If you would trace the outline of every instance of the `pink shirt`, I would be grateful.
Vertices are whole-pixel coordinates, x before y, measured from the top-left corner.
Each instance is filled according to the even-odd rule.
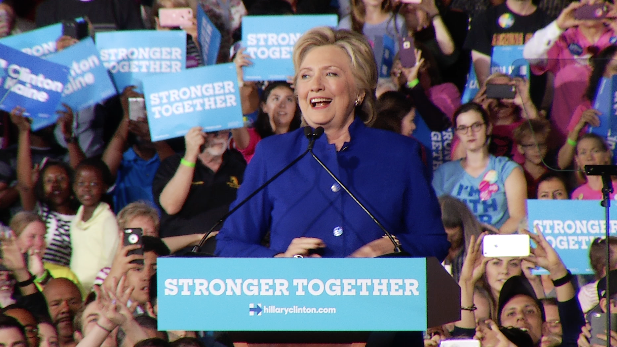
[[[432,103],[440,109],[448,117],[452,120],[453,115],[457,108],[461,106],[461,97],[460,93],[458,89],[454,84],[450,83],[443,83],[445,84],[436,85],[432,87],[428,90],[428,96]]]
[[[571,196],[571,199],[580,200],[602,200],[603,196],[601,190],[593,190],[586,182],[584,185],[580,186],[574,190]],[[610,194],[610,199],[615,201],[615,192]],[[613,180],[613,186],[617,187],[617,180]]]
[[[554,97],[552,105],[551,120],[553,131],[557,134],[560,141],[565,141],[567,134],[567,126],[577,106],[583,102],[583,96],[588,85],[588,81],[591,73],[591,68],[588,64],[588,59],[591,55],[587,49],[593,45],[598,51],[611,45],[610,40],[615,37],[615,33],[608,27],[597,42],[593,44],[589,42],[580,31],[578,27],[573,27],[563,33],[547,53],[548,59],[545,65],[536,64],[531,67],[534,74],[542,74],[548,71],[555,75],[554,86]]]
[[[248,146],[244,149],[239,151],[244,157],[247,163],[248,164],[254,155],[256,146],[261,139],[260,135],[257,132],[254,128],[248,128],[249,138],[249,142]]]

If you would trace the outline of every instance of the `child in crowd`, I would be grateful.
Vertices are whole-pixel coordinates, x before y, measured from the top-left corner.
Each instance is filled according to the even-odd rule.
[[[575,161],[579,169],[584,170],[585,165],[607,165],[611,164],[611,152],[607,144],[602,137],[592,133],[588,133],[581,137],[576,146]],[[571,197],[572,199],[581,200],[602,200],[602,189],[603,185],[601,176],[586,176],[587,182],[574,190]],[[610,199],[614,199],[615,193],[610,193]],[[617,180],[613,178],[613,185],[617,184]]]
[[[543,119],[531,119],[524,122],[514,130],[513,137],[516,144],[518,152],[523,155],[524,159],[523,168],[527,185],[527,198],[533,198],[536,196],[538,181],[542,175],[549,171],[545,160],[548,148],[547,141],[550,130],[550,123]]]
[[[70,230],[73,252],[71,258],[71,267],[81,282],[84,290],[89,291],[93,284],[97,274],[101,268],[111,266],[120,239],[116,219],[109,205],[101,200],[107,189],[111,176],[107,167],[101,160],[90,158],[81,162],[76,169],[73,189],[77,198],[81,204],[73,221]]]

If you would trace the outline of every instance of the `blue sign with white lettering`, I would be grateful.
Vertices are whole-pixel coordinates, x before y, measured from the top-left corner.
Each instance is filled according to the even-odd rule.
[[[202,126],[205,132],[243,127],[243,122],[241,105],[237,82],[237,74],[234,63],[227,63],[190,69],[179,73],[151,76],[143,79],[145,100],[150,131],[152,140],[157,141],[183,136],[194,126]]]
[[[19,50],[27,54],[43,58],[51,54],[56,52],[56,42],[62,35],[62,24],[58,23],[16,35],[13,35],[0,39],[0,44]]]
[[[416,114],[414,121],[416,128],[413,133],[412,136],[420,142],[427,151],[427,163],[433,172],[443,163],[451,160],[451,146],[453,138],[453,132],[452,128],[442,131],[431,131],[426,124],[416,109]]]
[[[55,123],[57,119],[55,112],[59,103],[68,78],[69,68],[22,52],[6,46],[0,45],[0,109],[9,112],[18,105],[26,110],[24,116],[32,118],[31,129],[35,131]]]
[[[523,56],[523,51],[524,45],[512,45],[510,46],[494,46],[493,49],[491,59],[491,74],[499,72],[514,77],[523,77],[528,78],[529,74],[529,66],[527,61]]]
[[[97,50],[91,38],[86,38],[80,42],[48,57],[47,60],[61,64],[70,68],[70,74],[68,78],[68,82],[64,89],[62,101],[71,107],[74,111],[78,111],[84,108],[95,104],[117,94],[115,87],[112,82],[107,69],[102,64]]]
[[[242,20],[242,42],[246,49],[245,53],[251,56],[252,65],[244,68],[244,81],[260,81],[279,80],[284,81],[290,79],[294,74],[292,58],[293,46],[300,36],[310,29],[321,26],[337,27],[338,21],[336,15],[298,15],[290,16],[282,15],[280,16],[245,16]]]
[[[497,46],[493,47],[491,59],[491,74],[498,72],[506,74],[512,77],[521,77],[528,78],[529,74],[529,67],[528,63],[523,57],[523,45],[515,45],[513,46]],[[472,62],[467,78],[467,82],[461,99],[463,104],[473,100],[480,88],[475,71],[474,67]]]
[[[117,90],[121,93],[125,87],[133,85],[137,86],[137,91],[141,91],[141,80],[147,76],[163,73],[175,73],[183,71],[186,66],[186,32],[175,30],[165,31],[144,30],[140,31],[122,31],[97,33],[95,41],[103,64],[111,73]]]
[[[426,271],[426,258],[378,259],[303,259],[283,258],[279,259],[205,258],[159,258],[157,266],[159,330],[219,331],[423,331],[427,328]]]
[[[201,6],[197,6],[198,41],[200,45],[202,59],[205,65],[215,65],[218,57],[221,40],[221,35],[219,31],[210,20]]]
[[[568,269],[574,274],[593,274],[589,259],[589,248],[594,239],[605,236],[606,224],[604,210],[599,201],[589,200],[536,200],[528,199],[527,203],[529,230],[535,233],[535,225],[539,228],[547,240],[557,252]],[[610,236],[617,234],[617,204],[612,203],[610,210]],[[546,270],[540,270],[533,273],[546,274]]]

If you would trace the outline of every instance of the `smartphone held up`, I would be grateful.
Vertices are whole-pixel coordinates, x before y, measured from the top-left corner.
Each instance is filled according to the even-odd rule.
[[[510,235],[485,235],[482,242],[483,246],[483,255],[486,257],[525,257],[530,255],[530,239],[529,235],[512,234]]]

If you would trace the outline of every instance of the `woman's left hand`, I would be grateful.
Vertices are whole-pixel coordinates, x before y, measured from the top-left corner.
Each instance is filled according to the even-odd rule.
[[[388,237],[383,237],[373,241],[363,246],[352,253],[349,257],[368,258],[372,258],[387,254],[394,252],[394,245]]]

